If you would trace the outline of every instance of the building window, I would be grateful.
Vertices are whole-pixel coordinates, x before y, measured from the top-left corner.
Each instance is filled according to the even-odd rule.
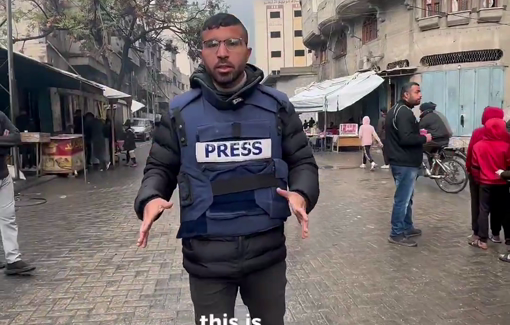
[[[270,17],[271,19],[280,18],[280,11],[274,11],[270,12]]]
[[[347,53],[347,38],[345,32],[341,32],[335,43],[334,52],[335,57],[333,58],[339,58],[345,56]]]
[[[481,0],[481,7],[484,8],[492,8],[501,7],[500,2],[503,0]]]
[[[503,56],[503,51],[500,49],[489,49],[485,50],[477,50],[471,51],[453,52],[449,53],[439,54],[424,56],[419,62],[424,66],[433,66],[453,64],[496,61],[500,60]]]
[[[295,10],[294,13],[294,17],[302,17],[302,13],[301,10]]]
[[[313,52],[311,49],[308,49],[308,52],[309,54]]]
[[[424,16],[427,17],[433,16],[440,15],[441,11],[441,0],[424,0],[424,6],[425,10],[424,12]]]
[[[377,23],[377,17],[374,13],[365,19],[363,23],[362,30],[362,42],[363,44],[374,40],[377,39],[378,28]]]
[[[305,50],[295,50],[295,56],[298,57],[304,57],[305,55]]]
[[[274,58],[280,58],[281,56],[281,51],[271,51],[271,57]]]
[[[472,6],[471,4],[471,0],[451,0],[451,3],[450,12],[464,11],[471,10]]]
[[[295,30],[294,32],[294,36],[297,37],[302,37],[302,30]]]
[[[270,32],[270,37],[273,38],[281,38],[281,32],[279,31],[272,31],[274,32]]]

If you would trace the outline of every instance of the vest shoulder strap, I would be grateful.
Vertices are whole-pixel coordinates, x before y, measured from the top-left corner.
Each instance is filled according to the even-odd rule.
[[[280,106],[286,110],[287,110],[289,105],[290,101],[286,94],[275,89],[267,86],[261,85],[259,85],[258,89],[263,93],[271,97],[278,102]]]
[[[279,111],[283,110],[287,114],[292,113],[293,109],[289,99],[286,94],[275,89],[264,85],[259,84],[258,89],[264,94],[272,98],[277,101],[278,105],[277,119],[278,125],[278,135],[282,135],[283,123],[282,118]]]
[[[170,106],[170,113],[174,112],[175,110],[176,109],[181,110],[201,95],[201,89],[199,88],[194,88],[190,90],[173,98],[173,99],[170,103],[169,108]]]
[[[195,88],[182,94],[175,97],[172,101],[169,106],[169,114],[178,136],[181,147],[187,146],[187,136],[185,130],[185,123],[182,117],[181,112],[186,106],[192,102],[201,95],[201,89]]]

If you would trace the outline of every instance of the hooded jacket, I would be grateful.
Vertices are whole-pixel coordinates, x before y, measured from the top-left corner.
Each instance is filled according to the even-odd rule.
[[[241,238],[220,238],[214,239],[186,238],[182,240],[183,252],[183,265],[190,274],[202,277],[219,277],[228,278],[238,276],[240,272],[253,272],[286,260],[285,236],[282,227],[267,232]],[[155,198],[170,199],[178,183],[177,179],[181,164],[180,144],[175,123],[167,112],[162,115],[160,126],[155,130],[151,149],[147,161],[141,186],[135,201],[135,211],[139,219],[143,219],[143,212],[147,203]],[[291,104],[287,100],[287,109],[282,107],[279,114],[282,126],[282,159],[288,164],[288,185],[290,190],[301,194],[307,203],[307,211],[311,212],[318,200],[319,192],[318,168],[302,126],[301,120]],[[201,96],[196,101],[207,101],[218,110],[234,110],[242,108],[246,99],[259,87],[263,77],[263,71],[248,63],[245,70],[246,78],[245,85],[231,92],[219,91],[202,65],[190,76],[190,87],[201,89]]]
[[[473,149],[472,170],[475,175],[479,174],[477,178],[481,184],[490,185],[504,185],[507,183],[495,172],[499,170],[507,170],[510,166],[510,137],[506,129],[506,124],[502,119],[496,118],[488,120],[485,125],[485,130],[483,135],[483,139],[474,145]]]
[[[425,110],[421,113],[419,125],[420,125],[420,129],[425,129],[431,134],[433,141],[438,143],[447,145],[452,135],[451,130],[447,122],[445,117],[441,116],[441,114],[435,110],[435,105],[433,108]]]
[[[485,125],[487,121],[493,118],[503,119],[504,113],[502,109],[495,107],[487,107],[484,111],[482,118],[482,124],[483,126],[474,130],[471,137],[467,152],[466,167],[468,174],[473,176],[477,180],[478,173],[473,173],[472,170],[473,149],[476,144],[483,139],[484,134],[486,129],[485,130]]]
[[[370,123],[370,118],[366,115],[363,119],[362,125],[360,128],[359,133],[359,137],[361,141],[362,146],[371,146],[373,142],[373,138],[374,138],[380,143],[382,143],[374,128]]]

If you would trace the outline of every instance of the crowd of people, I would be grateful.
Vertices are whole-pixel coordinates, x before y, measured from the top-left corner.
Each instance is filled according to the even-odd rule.
[[[136,149],[135,136],[129,118],[124,124],[124,128],[123,132],[112,132],[112,122],[109,111],[104,121],[100,118],[95,116],[92,112],[87,112],[83,117],[83,123],[82,123],[81,109],[77,109],[73,121],[73,132],[76,134],[83,134],[84,136],[86,163],[89,167],[93,166],[93,156],[98,162],[99,171],[104,171],[109,169],[115,158],[116,153],[114,149],[115,148],[126,152],[126,165],[133,167],[137,167],[136,158],[134,151]],[[119,139],[123,139],[123,146],[118,148],[117,144]]]
[[[470,185],[472,226],[473,233],[469,239],[469,244],[474,247],[487,250],[489,240],[497,244],[503,243],[500,233],[503,227],[505,237],[504,242],[507,247],[507,253],[499,255],[499,259],[505,262],[510,262],[510,225],[508,201],[510,197],[509,189],[510,171],[510,135],[507,130],[503,110],[496,107],[487,107],[482,116],[482,126],[473,132],[468,149],[466,167],[468,172]]]
[[[413,200],[415,184],[419,175],[424,153],[430,158],[443,147],[447,146],[453,133],[444,115],[436,111],[436,103],[421,103],[421,90],[419,84],[412,82],[403,86],[401,100],[388,112],[383,112],[383,117],[378,126],[378,132],[382,140],[385,164],[389,164],[396,186],[391,221],[392,228],[388,242],[409,247],[416,247],[417,243],[411,238],[422,235],[422,231],[413,226]],[[482,126],[473,132],[467,149],[466,166],[470,185],[471,205],[471,224],[473,233],[469,238],[469,245],[484,250],[488,250],[488,241],[498,244],[504,243],[507,247],[507,253],[499,255],[499,260],[510,263],[510,209],[508,205],[510,198],[510,134],[505,123],[503,109],[496,107],[486,107],[482,116]],[[366,119],[360,130],[360,137],[368,139],[363,144],[370,148],[372,138],[377,139]],[[421,113],[419,121],[411,110],[419,104]],[[504,239],[499,235],[504,230]]]

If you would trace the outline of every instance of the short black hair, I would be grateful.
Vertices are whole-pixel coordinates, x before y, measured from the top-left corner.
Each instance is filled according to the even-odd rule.
[[[242,22],[235,16],[231,14],[227,13],[219,13],[212,16],[205,21],[202,28],[202,31],[210,30],[215,29],[222,27],[241,26],[243,31],[243,38],[246,44],[248,44],[248,32],[246,28]]]
[[[401,97],[403,97],[405,93],[409,93],[412,87],[415,86],[421,86],[416,82],[408,82],[404,84],[401,89]]]

